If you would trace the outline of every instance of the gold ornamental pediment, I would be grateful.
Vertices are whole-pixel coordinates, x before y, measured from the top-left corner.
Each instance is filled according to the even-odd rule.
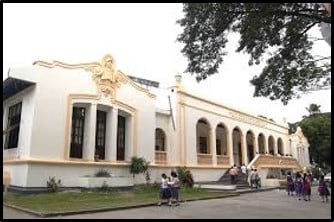
[[[116,63],[113,57],[109,53],[102,58],[101,62],[97,62],[74,64],[69,64],[54,60],[51,62],[40,61],[36,61],[32,64],[51,68],[60,67],[68,69],[83,69],[92,73],[92,79],[96,84],[99,96],[103,95],[106,97],[110,97],[113,102],[116,98],[116,94],[117,90],[121,85],[121,83],[128,83],[138,90],[143,92],[147,94],[150,98],[155,98],[155,95],[151,94],[147,89],[143,88],[137,84],[129,78],[119,70],[117,68]]]
[[[120,75],[118,70],[117,69],[115,61],[112,56],[108,54],[108,55],[104,56],[101,62],[98,66],[93,67],[89,68],[93,75],[93,79],[97,85],[99,92],[105,96],[110,96],[113,101],[116,97],[116,89],[120,87],[121,83],[122,82],[126,82],[125,78],[122,78],[122,75]]]

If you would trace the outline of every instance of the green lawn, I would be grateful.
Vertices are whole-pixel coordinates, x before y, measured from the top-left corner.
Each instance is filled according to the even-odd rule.
[[[137,187],[133,189],[125,191],[113,191],[106,193],[94,191],[84,191],[76,193],[66,192],[51,193],[31,194],[19,194],[9,193],[4,199],[4,203],[40,213],[44,214],[53,213],[61,213],[77,211],[90,210],[105,208],[113,208],[134,206],[140,204],[158,203],[158,187]],[[180,192],[181,194],[181,201],[205,198],[222,197],[231,196],[231,194],[222,192],[212,192],[197,188],[182,188]]]

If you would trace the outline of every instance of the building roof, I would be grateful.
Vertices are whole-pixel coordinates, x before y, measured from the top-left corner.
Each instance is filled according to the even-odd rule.
[[[12,78],[10,77],[3,81],[3,100],[5,100],[10,97],[16,94],[30,86],[35,85],[36,83],[20,79]]]

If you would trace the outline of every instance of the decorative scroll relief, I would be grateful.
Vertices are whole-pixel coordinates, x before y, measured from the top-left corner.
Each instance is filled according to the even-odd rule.
[[[110,96],[113,101],[116,97],[116,89],[120,87],[120,83],[124,83],[129,82],[124,75],[120,74],[119,70],[117,70],[115,61],[111,55],[107,54],[107,55],[103,57],[101,63],[96,62],[90,63],[72,64],[68,64],[54,60],[51,63],[43,61],[37,61],[32,64],[34,65],[38,65],[50,68],[53,68],[57,66],[69,69],[76,69],[80,68],[90,72],[93,74],[93,79],[97,86],[99,93],[99,97],[102,93],[105,97]]]
[[[304,149],[304,142],[303,144],[304,135],[302,131],[301,127],[298,126],[296,131],[295,135],[297,135],[298,142],[297,143],[297,148],[302,149]]]
[[[118,71],[114,60],[111,55],[107,55],[103,57],[101,64],[98,65],[100,66],[91,67],[90,70],[93,74],[93,79],[96,83],[99,90],[99,93],[104,95],[105,97],[110,96],[112,100],[115,100],[116,96],[116,89],[120,87],[122,81],[124,84],[127,80],[121,76]]]
[[[263,127],[267,125],[266,123],[259,120],[251,117],[249,116],[243,115],[239,113],[231,112],[229,112],[230,116],[234,118],[243,122],[244,122],[248,123],[252,125],[256,125],[260,127]]]

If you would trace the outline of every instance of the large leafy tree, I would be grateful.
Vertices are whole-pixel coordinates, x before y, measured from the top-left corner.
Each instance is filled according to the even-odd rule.
[[[223,61],[223,57],[227,54],[224,50],[228,41],[228,34],[232,32],[240,33],[239,47],[235,51],[250,54],[249,65],[259,64],[267,57],[266,64],[259,76],[255,75],[251,81],[255,88],[254,97],[261,96],[268,97],[272,100],[280,99],[285,105],[292,97],[299,97],[301,93],[310,90],[316,90],[330,87],[331,80],[330,71],[330,57],[310,54],[314,40],[319,40],[310,38],[308,31],[314,26],[322,22],[331,24],[331,17],[321,5],[316,3],[195,3],[183,3],[184,18],[177,21],[184,29],[177,39],[180,43],[185,43],[182,52],[188,59],[188,66],[185,71],[196,76],[197,81],[204,80],[209,76],[218,72],[218,68]]]
[[[320,106],[322,105],[318,105],[313,103],[308,106],[310,107],[306,107],[306,109],[309,113],[310,115],[318,113],[320,113]]]
[[[310,151],[310,156],[312,160],[316,163],[321,166],[331,166],[331,113],[314,113],[306,117],[300,122],[298,124],[302,129],[304,134],[307,138],[310,145],[309,149]]]

